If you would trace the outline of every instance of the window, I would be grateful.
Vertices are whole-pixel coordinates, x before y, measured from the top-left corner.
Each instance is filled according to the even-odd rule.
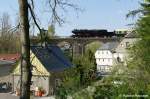
[[[117,57],[117,62],[121,62],[121,58],[119,57]]]
[[[129,47],[129,42],[126,42],[126,48]]]
[[[123,47],[123,44],[121,44],[121,47]]]
[[[96,67],[98,68],[96,69],[101,70],[101,67],[99,66]]]
[[[119,34],[122,34],[122,31],[119,31]]]
[[[61,85],[61,80],[59,79],[55,79],[55,86],[58,87]]]
[[[108,54],[108,50],[106,53]]]
[[[103,66],[102,65],[100,70],[102,71],[105,71],[105,67]]]
[[[109,71],[109,67],[108,66],[104,69],[107,71]]]

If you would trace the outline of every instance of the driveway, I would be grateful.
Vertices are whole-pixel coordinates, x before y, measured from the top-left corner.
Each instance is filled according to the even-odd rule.
[[[13,94],[5,93],[0,93],[0,99],[19,99],[19,97],[17,96],[11,95]]]
[[[14,96],[14,95],[8,93],[0,93],[0,99],[19,99],[19,97],[18,96]],[[56,99],[54,97],[34,97],[33,99]],[[32,99],[32,98],[31,99]]]

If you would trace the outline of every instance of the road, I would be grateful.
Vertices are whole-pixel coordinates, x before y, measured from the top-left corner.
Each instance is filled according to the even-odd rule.
[[[18,96],[14,96],[14,95],[8,93],[0,93],[0,99],[19,99],[19,97]],[[33,99],[56,99],[54,97],[34,97]],[[32,98],[31,99],[32,99]]]
[[[17,96],[11,95],[13,94],[5,93],[0,93],[0,99],[19,99],[19,97]]]

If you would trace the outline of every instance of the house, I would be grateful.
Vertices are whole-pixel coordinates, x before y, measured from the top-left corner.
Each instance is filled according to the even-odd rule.
[[[15,63],[20,56],[18,55],[20,54],[0,54],[0,92],[8,92],[12,91],[12,85],[13,81],[12,83],[12,77],[11,73],[14,67]]]
[[[20,56],[20,54],[16,53],[18,54],[0,54],[0,60],[3,60],[15,62],[18,60],[19,60]]]
[[[131,32],[130,32],[126,35],[125,36],[116,48],[115,51],[117,52],[115,53],[122,54],[123,58],[123,61],[126,62],[127,61],[129,57],[128,58],[129,53],[128,52],[128,48],[130,48],[133,44],[137,43],[135,42],[137,41],[141,38],[137,38],[139,37],[135,34],[137,33]]]
[[[129,59],[128,55],[129,57],[128,51],[127,49],[133,45],[135,42],[136,44],[137,39],[138,41],[139,39],[135,33],[131,32],[130,32],[128,33],[127,33],[123,39],[122,38],[121,42],[113,42],[107,43],[105,44],[96,51],[95,55],[97,67],[97,70],[98,74],[103,75],[105,75],[111,72],[111,69],[115,64],[122,63],[125,65],[126,65],[126,61]]]
[[[6,76],[10,75],[13,68],[13,66],[14,66],[16,61],[19,60],[20,56],[19,54],[0,54],[0,77],[5,76]]]
[[[44,47],[40,46],[31,46],[31,51],[30,49],[31,56],[32,72],[32,78],[31,83],[32,81],[31,90],[35,90],[37,88],[41,88],[45,91],[45,95],[52,95],[54,94],[56,89],[60,84],[63,77],[63,72],[68,69],[73,67],[73,66],[70,61],[66,58],[61,50],[58,46],[53,45],[49,45]],[[18,64],[14,70],[13,75],[14,87],[14,91],[20,87],[20,64]]]
[[[11,69],[14,67],[12,67],[15,63],[11,61],[4,60],[0,60],[0,77],[8,75],[10,75],[11,72],[9,72],[13,70]],[[1,82],[1,78],[0,80]]]
[[[101,75],[104,75],[110,72],[112,67],[114,63],[114,59],[117,59],[119,57],[123,57],[120,55],[115,53],[115,49],[119,43],[120,42],[110,42],[103,45],[103,46],[98,49],[95,53],[96,62],[97,66],[97,73]]]

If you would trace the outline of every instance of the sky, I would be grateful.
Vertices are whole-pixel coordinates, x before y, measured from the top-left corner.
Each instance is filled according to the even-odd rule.
[[[128,18],[127,20],[126,15],[129,11],[134,10],[139,8],[139,1],[141,0],[73,0],[75,4],[76,4],[83,10],[76,13],[76,12],[70,9],[68,9],[68,13],[65,13],[67,14],[62,17],[64,17],[66,22],[61,26],[57,25],[55,27],[56,35],[61,36],[68,36],[72,34],[71,31],[74,29],[106,29],[109,31],[115,31],[113,30],[118,29],[131,28],[127,25],[130,24],[135,23],[136,19],[130,18]],[[2,13],[7,12],[10,16],[12,25],[13,24],[15,24],[17,19],[18,13],[18,0],[0,0],[0,15],[1,17]],[[50,23],[50,17],[48,13],[45,9],[47,9],[44,2],[40,2],[44,0],[35,0],[36,2],[36,13],[38,20],[39,18],[39,23],[41,27],[47,29],[47,28]],[[61,16],[61,11],[60,14]]]

